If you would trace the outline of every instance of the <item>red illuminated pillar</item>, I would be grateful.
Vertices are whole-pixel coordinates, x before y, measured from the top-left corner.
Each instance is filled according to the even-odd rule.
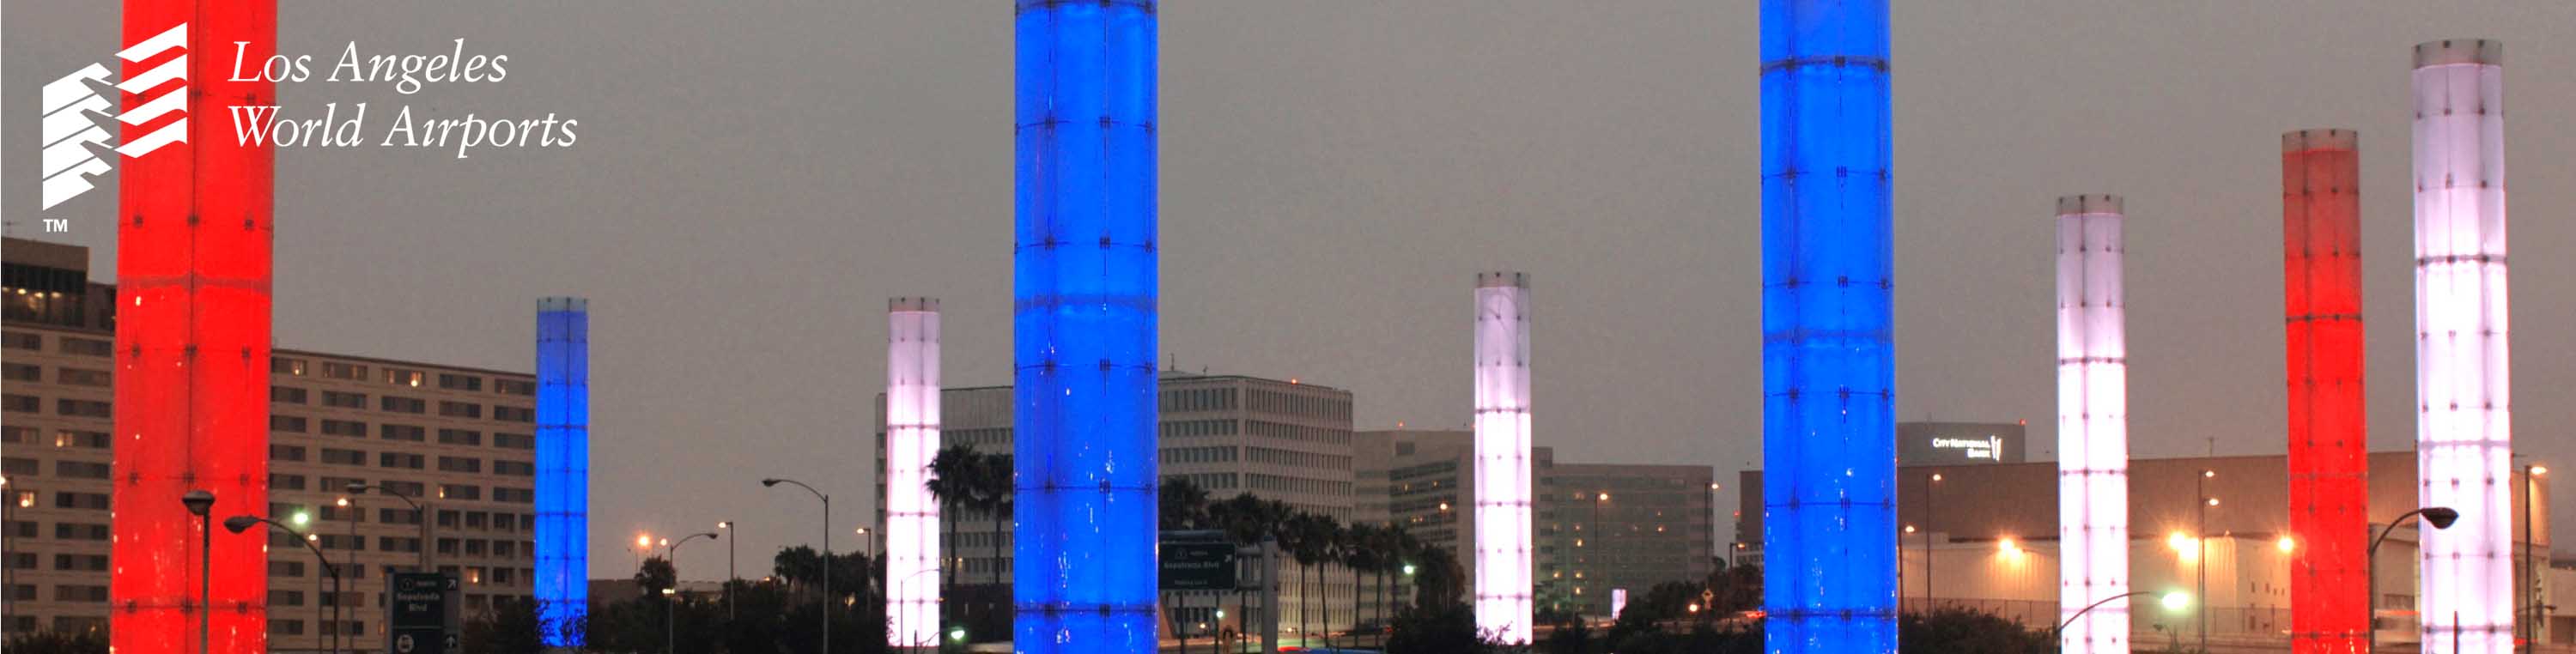
[[[217,495],[211,517],[267,513],[267,436],[271,322],[272,152],[234,144],[228,106],[272,103],[273,84],[228,82],[235,41],[247,41],[245,61],[261,62],[274,51],[275,0],[125,0],[122,43],[131,47],[185,24],[185,45],[124,63],[122,78],[133,84],[184,55],[186,76],[127,91],[121,100],[128,115],[177,89],[187,108],[122,127],[122,142],[131,147],[184,119],[185,140],[121,158],[118,224],[113,522],[110,629],[112,650],[129,653],[195,652],[200,611],[210,604],[210,651],[231,654],[265,652],[266,531],[237,534],[214,528],[210,603],[199,603],[201,525],[178,498],[199,487]]]
[[[2349,129],[2291,131],[2283,136],[2283,228],[2285,251],[2285,283],[2289,521],[2291,533],[2293,654],[2364,652],[2369,618],[2367,543],[2366,442],[2363,385],[2357,134]]]

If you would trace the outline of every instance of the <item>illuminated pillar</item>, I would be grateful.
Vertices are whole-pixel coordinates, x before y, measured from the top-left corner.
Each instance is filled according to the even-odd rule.
[[[2357,134],[2349,129],[2291,131],[2283,136],[2283,212],[2289,515],[2292,544],[2291,615],[2293,654],[2354,654],[2366,648],[2368,621],[2366,452]]]
[[[2122,275],[2124,213],[2121,198],[2107,195],[2078,195],[2057,199],[2058,457],[2060,616],[2061,621],[2095,602],[2129,593],[2128,478],[2124,287]],[[2129,652],[2130,602],[2123,598],[2094,609],[2068,625],[2062,633],[2063,652],[2116,653]]]
[[[534,597],[540,601],[546,644],[556,647],[581,647],[584,639],[577,627],[587,615],[588,457],[588,319],[586,298],[550,297],[539,300],[536,331],[536,369],[538,392],[536,400],[535,557]]]
[[[239,514],[268,515],[268,453],[273,225],[271,149],[237,145],[225,116],[230,105],[272,103],[273,83],[230,81],[233,42],[244,42],[242,54],[257,62],[275,51],[275,1],[246,0],[213,7],[186,0],[127,0],[122,23],[125,117],[139,122],[121,126],[123,143],[179,138],[122,160],[119,192],[116,326],[111,569],[109,584],[110,647],[118,652],[180,652],[198,649],[200,618],[207,617],[207,650],[235,654],[266,652],[267,535],[213,530],[210,568],[199,563],[205,528],[179,499],[192,488],[214,493],[211,520]],[[184,103],[185,112],[155,112],[154,99]],[[201,585],[211,586],[211,596],[201,603]]]
[[[2482,39],[2422,43],[2415,48],[2413,146],[2414,152],[2419,504],[2455,508],[2461,515],[2450,529],[2422,531],[2420,612],[2424,652],[2506,653],[2513,640],[2509,378],[2506,248],[2506,186],[2503,152],[2501,43]]]
[[[1156,488],[1157,261],[1156,210],[1156,4],[1151,0],[1018,0],[1015,4],[1015,414],[1014,641],[1021,654],[1151,652],[1157,647]]]
[[[1895,652],[1897,589],[1893,402],[1891,162],[1888,7],[1885,0],[1763,0],[1760,4],[1761,40],[1763,246],[1765,582],[1766,637],[1768,652]]]
[[[926,485],[932,476],[930,465],[941,445],[940,316],[937,298],[896,298],[890,301],[886,407],[886,485],[888,518],[885,527],[888,645],[939,644],[938,602],[940,554],[939,507]]]
[[[1474,608],[1478,630],[1515,645],[1532,642],[1533,596],[1529,306],[1527,274],[1514,272],[1479,273],[1476,293],[1474,386],[1474,482],[1475,559]]]

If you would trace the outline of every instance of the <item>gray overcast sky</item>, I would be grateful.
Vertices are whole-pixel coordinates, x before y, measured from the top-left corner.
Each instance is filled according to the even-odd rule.
[[[276,341],[284,347],[529,370],[534,297],[585,294],[594,308],[593,576],[625,576],[630,536],[744,521],[746,562],[813,535],[811,499],[756,486],[767,474],[825,481],[844,527],[871,515],[870,397],[883,386],[884,298],[902,294],[945,298],[947,378],[953,386],[1009,383],[1011,21],[1007,2],[425,2],[284,0],[280,49],[328,63],[352,39],[364,52],[445,53],[462,37],[469,53],[509,55],[506,82],[438,85],[404,97],[377,83],[284,84],[288,112],[311,116],[326,102],[371,102],[371,132],[407,101],[420,116],[579,118],[578,147],[548,150],[299,149],[277,155]],[[1729,472],[1759,460],[1757,21],[1751,0],[1333,2],[1174,1],[1161,8],[1163,342],[1184,368],[1287,377],[1354,390],[1362,427],[1463,425],[1468,418],[1471,273],[1513,267],[1535,275],[1537,441],[1573,461],[1701,462]],[[2114,192],[2128,197],[2135,456],[2283,452],[2278,133],[2293,128],[2343,126],[2362,131],[2373,445],[2412,447],[2408,48],[2421,40],[2481,36],[2505,41],[2513,224],[2514,258],[2518,443],[2554,462],[2576,467],[2576,354],[2560,327],[2576,322],[2576,259],[2551,255],[2576,243],[2576,133],[2551,120],[2576,104],[2576,2],[2469,2],[1963,0],[1896,3],[1899,406],[1905,419],[2031,420],[2035,455],[2053,443],[2052,200],[2061,194]],[[118,49],[116,2],[7,0],[6,212],[21,223],[36,213],[34,93],[46,81]],[[113,269],[113,192],[95,192],[59,209],[101,269]],[[680,561],[688,577],[715,577],[723,547],[702,547]]]

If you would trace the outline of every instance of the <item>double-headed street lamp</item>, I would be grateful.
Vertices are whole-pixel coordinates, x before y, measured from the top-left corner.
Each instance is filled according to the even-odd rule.
[[[2436,529],[2446,529],[2457,521],[2460,515],[2457,510],[2447,507],[2426,507],[2410,511],[2395,518],[2372,540],[2366,550],[2367,572],[2366,577],[2370,594],[2367,651],[2375,650],[2378,621],[2376,607],[2378,596],[2376,592],[2376,551],[2393,530],[2411,518],[2419,516]]]
[[[819,499],[822,505],[822,528],[823,537],[821,555],[822,596],[821,601],[822,630],[821,641],[824,654],[830,653],[830,609],[834,603],[830,588],[830,576],[832,569],[832,551],[830,547],[830,497],[804,482],[780,478],[765,478],[760,483],[765,487],[774,487],[781,483],[791,484],[804,489]]]
[[[264,524],[287,533],[314,553],[323,571],[330,576],[333,584],[333,593],[338,596],[342,591],[342,581],[338,571],[328,560],[326,555],[313,543],[311,538],[286,525],[255,515],[235,515],[224,520],[224,525],[229,532],[239,534],[257,525]],[[335,623],[331,651],[335,654],[339,651],[338,634],[340,630]],[[322,621],[321,606],[318,596],[314,609],[317,625]],[[333,601],[334,622],[337,621],[338,604],[336,596]]]
[[[676,549],[687,542],[700,538],[716,539],[722,537],[716,532],[702,532],[686,536],[677,541],[665,541],[665,560],[672,570],[672,586],[663,590],[666,618],[666,654],[675,654],[676,634],[675,603],[677,599],[676,589],[679,579],[676,563]]]

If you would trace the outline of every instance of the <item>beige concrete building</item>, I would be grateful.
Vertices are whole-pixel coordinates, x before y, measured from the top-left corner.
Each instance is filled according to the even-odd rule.
[[[2286,457],[2277,455],[2132,460],[2130,467],[2131,590],[2198,592],[2205,562],[2207,593],[2192,609],[2173,613],[2147,602],[2134,605],[2132,638],[2142,646],[2160,646],[2175,638],[2196,642],[2205,606],[2212,643],[2255,648],[2287,645],[2290,555],[2300,544],[2283,542],[2288,516]],[[2055,462],[1901,467],[1898,475],[1902,592],[1908,611],[1927,605],[1976,607],[2047,629],[2057,613],[2056,496],[2057,470]],[[2375,602],[2382,646],[2417,643],[2415,521],[2392,532],[2372,563],[2379,582]],[[2522,521],[2515,523],[2516,551],[2532,553],[2514,562],[2519,597],[2542,597],[2542,615],[2569,609],[2549,607],[2547,574],[2532,578],[2533,561],[2546,571],[2550,549],[2547,474],[2534,482],[2518,472],[2512,477],[2515,515],[2533,517],[2531,547],[2524,548]],[[2382,452],[2369,455],[2369,514],[2374,535],[2392,518],[2418,507],[2415,453]],[[1762,521],[1761,472],[1741,472],[1740,560],[1758,563]],[[2219,503],[2205,508],[2196,500],[2204,494]],[[2195,536],[2207,534],[2205,556]]]
[[[294,524],[297,514],[349,586],[336,599],[311,551],[282,533],[271,538],[269,605],[270,643],[274,651],[320,651],[333,633],[343,633],[343,652],[383,651],[383,595],[388,571],[417,569],[426,553],[430,566],[460,576],[467,615],[488,608],[495,597],[531,594],[534,376],[521,373],[281,349],[273,352],[270,444],[271,518]],[[0,448],[7,478],[5,531],[6,608],[0,624],[8,632],[105,629],[108,618],[109,495],[114,288],[88,282],[86,248],[9,239],[5,298],[5,441]],[[335,599],[344,612],[337,627],[326,619]],[[430,515],[425,517],[385,489],[410,497]],[[356,496],[347,491],[352,483],[374,487]]]

